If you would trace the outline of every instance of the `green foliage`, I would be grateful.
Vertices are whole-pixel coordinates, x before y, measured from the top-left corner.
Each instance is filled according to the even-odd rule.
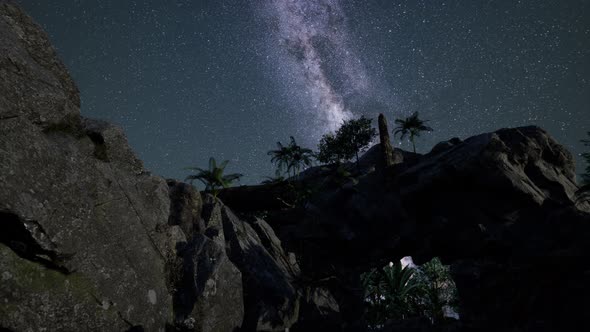
[[[590,185],[590,152],[586,152],[581,155],[584,160],[585,160],[586,164],[585,173],[582,174],[582,179],[584,184]],[[581,141],[586,147],[590,147],[590,139],[586,140],[581,140]],[[590,132],[587,132],[587,134],[590,138]]]
[[[416,277],[416,270],[408,266],[402,267],[402,264],[390,264],[380,269],[375,269],[362,275],[361,279],[366,292],[365,302],[368,306],[367,319],[371,327],[377,327],[382,326],[388,319],[404,319],[416,315],[417,304],[420,296],[420,278]]]
[[[368,307],[367,318],[370,328],[376,328],[382,326],[387,320],[394,319],[400,320],[420,316],[429,318],[434,324],[445,319],[445,310],[455,310],[457,297],[455,284],[450,274],[449,268],[443,265],[437,257],[419,267],[402,267],[402,263],[396,264],[391,263],[381,269],[375,269],[360,276],[366,293],[365,301]]]
[[[457,293],[456,286],[451,276],[449,267],[442,264],[439,258],[437,257],[419,267],[422,274],[422,287],[424,298],[423,304],[425,304],[424,313],[428,317],[434,322],[439,322],[445,319],[445,308],[456,309],[457,301]]]
[[[358,119],[352,119],[344,122],[341,127],[337,130],[335,134],[327,134],[322,137],[318,146],[318,153],[317,158],[320,162],[327,163],[337,163],[349,160],[356,156],[357,164],[359,159],[358,154],[366,149],[377,134],[376,129],[371,126],[371,119],[362,116]]]
[[[320,141],[318,145],[318,149],[319,151],[316,156],[317,160],[323,163],[330,164],[335,163],[339,163],[345,159],[345,154],[342,148],[342,144],[338,141],[335,135],[330,133],[323,136]]]
[[[298,177],[301,168],[307,166],[311,166],[313,159],[313,153],[311,149],[303,148],[297,144],[293,136],[291,136],[289,145],[285,146],[280,142],[277,142],[277,149],[268,151],[268,155],[272,156],[271,162],[277,165],[277,169],[276,173],[279,177],[285,170],[288,177],[294,176]]]
[[[419,137],[422,132],[427,131],[429,132],[434,130],[424,124],[429,121],[419,119],[419,115],[417,111],[410,116],[404,119],[396,119],[394,123],[398,125],[394,129],[394,138],[399,134],[400,136],[400,140],[402,140],[409,135],[409,138],[413,146],[414,153],[416,153],[415,141],[415,137]]]
[[[209,169],[206,170],[198,167],[190,167],[185,169],[194,171],[197,173],[195,174],[187,176],[185,180],[189,180],[192,185],[194,180],[198,180],[207,186],[204,191],[211,192],[216,198],[220,188],[228,188],[233,182],[238,181],[244,175],[237,173],[225,175],[223,173],[229,162],[227,159],[218,166],[215,159],[212,156],[209,160]]]

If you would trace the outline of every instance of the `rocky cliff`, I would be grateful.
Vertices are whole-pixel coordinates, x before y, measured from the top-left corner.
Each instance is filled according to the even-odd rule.
[[[587,325],[583,316],[589,311],[590,196],[576,187],[572,155],[539,127],[505,129],[462,140],[456,139],[438,144],[426,156],[376,146],[365,154],[358,168],[348,165],[349,176],[332,167],[310,168],[297,183],[231,188],[220,193],[220,199],[201,194],[188,184],[151,175],[131,151],[121,129],[105,122],[81,117],[78,90],[41,29],[10,0],[0,0],[0,278],[0,330],[195,331],[364,330],[364,309],[360,273],[410,254],[417,263],[437,256],[450,265],[459,290],[461,322],[444,327],[448,330],[532,331],[574,329]],[[403,326],[392,322],[390,330],[432,330],[431,325]]]
[[[260,219],[258,231],[238,219],[218,201],[202,201],[201,195],[189,186],[150,175],[132,152],[121,129],[105,122],[81,117],[78,90],[41,29],[12,1],[0,0],[0,207],[0,327],[14,331],[37,330],[88,330],[103,331],[185,329],[201,331],[230,331],[243,325],[248,329],[283,329],[296,319],[296,293],[289,283],[297,270],[268,226]],[[264,283],[255,281],[259,274],[268,276]]]

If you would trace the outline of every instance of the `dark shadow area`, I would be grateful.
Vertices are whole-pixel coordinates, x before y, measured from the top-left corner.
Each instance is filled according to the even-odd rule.
[[[60,254],[55,250],[54,246],[49,240],[42,227],[36,222],[29,220],[23,220],[13,213],[4,211],[0,211],[0,243],[4,244],[10,248],[20,257],[42,265],[49,269],[57,271],[63,274],[68,274],[72,272],[62,265],[63,262],[71,257],[71,255]]]
[[[180,262],[173,272],[173,286],[176,291],[173,294],[173,309],[175,322],[175,326],[171,327],[171,331],[184,331],[180,323],[190,315],[198,298],[199,294],[195,280],[195,266],[193,258],[196,248],[193,240],[190,244],[182,243],[177,243],[176,248],[179,257],[176,259]]]
[[[145,331],[143,327],[144,326],[138,325],[134,325],[136,326],[133,326],[126,330],[125,332],[143,332]]]
[[[97,132],[88,131],[87,134],[89,138],[90,138],[94,145],[94,156],[98,159],[103,161],[108,162],[109,160],[107,152],[107,148],[105,143],[104,138],[101,133]]]

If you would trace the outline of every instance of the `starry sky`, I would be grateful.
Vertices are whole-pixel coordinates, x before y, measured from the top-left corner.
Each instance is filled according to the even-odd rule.
[[[543,127],[577,156],[583,148],[579,141],[590,128],[590,0],[491,0],[487,1],[347,0],[19,0],[20,5],[46,30],[81,91],[83,116],[105,119],[123,127],[134,150],[153,173],[166,177],[184,179],[186,166],[206,166],[209,157],[231,161],[227,171],[244,173],[243,184],[256,183],[275,172],[266,153],[279,141],[287,142],[292,134],[300,144],[315,149],[320,136],[338,127],[341,121],[362,115],[374,118],[382,111],[391,123],[418,110],[435,131],[417,140],[417,152],[427,152],[437,142],[454,137],[464,138],[495,129],[533,124]],[[410,150],[406,141],[399,146]]]

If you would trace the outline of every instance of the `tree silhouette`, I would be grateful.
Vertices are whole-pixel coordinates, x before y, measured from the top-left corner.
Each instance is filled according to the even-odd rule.
[[[317,160],[326,164],[339,163],[346,158],[343,157],[345,156],[341,145],[334,134],[329,133],[322,136],[318,145],[318,152],[316,156]]]
[[[377,134],[376,129],[371,126],[371,119],[366,118],[365,116],[362,116],[358,119],[352,119],[344,122],[337,132],[344,144],[345,157],[349,159],[356,155],[357,166],[359,161],[359,152],[366,150],[366,149]]]
[[[282,173],[284,168],[288,166],[290,158],[291,151],[289,146],[284,146],[279,140],[277,143],[277,149],[268,151],[268,155],[272,156],[271,161],[274,165],[275,163],[277,167],[276,175],[278,176]]]
[[[313,151],[310,149],[302,147],[296,144],[295,140],[291,135],[291,141],[289,146],[291,147],[291,156],[290,161],[288,165],[288,169],[290,168],[294,170],[294,176],[298,177],[300,170],[303,166],[307,166],[307,167],[311,166],[313,159]]]
[[[352,119],[344,122],[341,127],[337,130],[335,134],[327,134],[322,137],[318,146],[319,151],[318,156],[318,160],[328,163],[339,162],[345,160],[349,160],[356,156],[357,167],[359,160],[359,153],[365,150],[377,134],[376,129],[371,126],[371,119],[362,116],[358,119]]]
[[[285,146],[280,142],[277,142],[277,149],[268,151],[268,155],[272,155],[271,162],[277,164],[277,176],[279,176],[285,169],[288,177],[295,176],[293,177],[298,177],[301,168],[305,166],[311,166],[313,159],[313,154],[312,150],[299,146],[296,142],[293,136],[291,136],[289,145]]]
[[[192,185],[194,180],[198,180],[206,185],[205,191],[212,193],[216,198],[220,188],[227,188],[235,181],[240,179],[243,175],[238,173],[236,173],[225,175],[223,173],[230,160],[226,160],[218,166],[215,159],[212,156],[209,160],[209,169],[206,170],[198,167],[189,167],[184,169],[195,171],[197,173],[195,174],[187,176],[185,180],[189,180]]]
[[[421,132],[426,131],[433,131],[432,128],[425,125],[427,121],[419,119],[419,115],[417,111],[410,116],[404,119],[396,119],[395,122],[398,126],[394,130],[394,138],[400,133],[400,140],[402,140],[409,135],[409,138],[413,146],[413,152],[416,153],[415,142],[415,138],[420,136]]]

